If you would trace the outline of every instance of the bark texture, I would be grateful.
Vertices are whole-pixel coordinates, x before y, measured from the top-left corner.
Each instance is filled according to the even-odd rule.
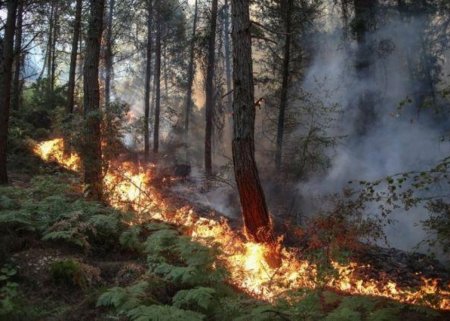
[[[273,242],[274,238],[270,219],[255,160],[254,132],[255,118],[254,91],[252,61],[251,36],[250,32],[251,26],[249,15],[249,0],[232,0],[232,30],[233,52],[233,80],[234,84],[233,101],[233,119],[234,123],[232,148],[235,177],[239,193],[246,232],[250,239],[259,242]]]
[[[111,98],[111,84],[113,69],[113,54],[112,50],[113,44],[113,35],[112,37],[113,29],[113,18],[114,14],[115,0],[109,0],[109,4],[108,17],[106,29],[107,29],[106,36],[105,61],[105,89],[104,87],[105,93],[105,107],[109,109]]]
[[[149,122],[150,106],[151,76],[152,72],[152,28],[153,6],[153,0],[147,0],[147,34],[146,63],[145,86],[145,91],[144,114],[144,146],[145,160],[148,161],[149,157],[150,148],[149,144],[150,144]]]
[[[155,86],[155,105],[154,126],[153,149],[154,153],[159,153],[159,138],[160,116],[161,88],[160,89],[161,74],[161,35],[162,31],[161,26],[160,7],[161,5],[160,0],[156,0],[156,24],[157,26],[156,31],[155,48],[155,72],[154,76]]]
[[[12,68],[14,55],[14,37],[16,20],[17,6],[17,0],[10,0],[6,2],[7,12],[6,24],[4,34],[4,39],[0,39],[0,184],[8,184],[7,165],[7,142],[9,122],[11,91]]]
[[[75,86],[76,70],[78,50],[78,44],[80,36],[81,22],[82,4],[82,0],[77,0],[76,5],[75,21],[74,22],[72,40],[72,46],[70,60],[69,79],[68,83],[67,102],[67,113],[73,113],[74,109],[74,100]]]
[[[22,83],[21,78],[21,74],[23,58],[24,53],[22,51],[22,40],[23,18],[23,11],[24,7],[23,0],[19,0],[18,3],[16,27],[15,33],[14,54],[14,74],[12,88],[12,94],[11,107],[14,111],[19,109]]]
[[[206,87],[205,115],[206,121],[205,130],[204,159],[206,176],[212,176],[212,131],[213,119],[214,97],[214,83],[215,61],[215,54],[216,32],[217,20],[218,0],[212,0],[211,11],[211,17],[209,34],[208,45],[207,70],[205,89]]]
[[[285,0],[285,10],[284,14],[285,18],[285,35],[284,54],[283,61],[282,82],[280,100],[279,114],[278,119],[277,134],[276,151],[276,155],[275,160],[277,169],[281,169],[282,157],[282,150],[285,122],[285,115],[288,103],[288,97],[290,66],[291,35],[291,18],[292,14],[293,0]]]
[[[192,89],[195,72],[195,46],[197,25],[198,13],[198,0],[195,1],[193,23],[192,36],[190,44],[190,58],[188,69],[188,79],[186,99],[185,116],[185,124],[184,129],[185,133],[186,145],[188,142],[188,136],[189,130],[190,118],[192,107]]]
[[[88,199],[102,200],[102,167],[101,134],[100,94],[99,81],[99,67],[100,51],[105,0],[90,0],[90,14],[88,32],[86,43],[86,49],[84,69],[84,111],[85,125],[83,151],[84,182],[87,188]]]

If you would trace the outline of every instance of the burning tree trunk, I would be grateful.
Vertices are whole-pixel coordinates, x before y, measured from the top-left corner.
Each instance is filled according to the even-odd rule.
[[[5,184],[8,182],[7,169],[7,142],[9,118],[10,106],[12,69],[14,53],[14,38],[16,18],[17,4],[17,0],[9,0],[7,3],[7,13],[6,24],[4,34],[4,39],[0,39],[0,119],[0,184]]]
[[[76,5],[76,11],[74,25],[72,41],[72,45],[70,61],[69,80],[68,84],[67,111],[69,113],[73,113],[74,107],[75,80],[78,48],[78,43],[80,36],[81,22],[82,4],[82,0],[77,0]]]
[[[188,68],[188,79],[186,99],[185,118],[185,139],[187,144],[188,140],[187,136],[189,131],[189,127],[190,117],[192,106],[192,89],[195,71],[195,47],[196,35],[198,12],[198,0],[196,0],[195,5],[193,21],[193,27],[190,46],[190,59]]]
[[[156,32],[155,64],[155,73],[154,77],[155,85],[155,105],[154,134],[153,149],[154,153],[158,153],[159,149],[159,137],[160,115],[160,108],[161,94],[160,90],[161,70],[161,11],[160,13],[161,0],[156,0],[156,22],[157,28]]]
[[[149,123],[150,103],[151,77],[152,69],[151,71],[152,55],[152,27],[153,5],[153,0],[147,0],[147,40],[146,65],[145,86],[144,119],[144,140],[145,160],[148,161],[150,148],[149,143],[150,138],[149,135]]]
[[[106,37],[105,60],[105,107],[108,109],[110,105],[111,95],[111,82],[113,66],[113,54],[112,52],[113,40],[112,36],[114,8],[115,4],[115,0],[109,0],[109,7],[107,24],[106,28],[107,30]]]
[[[289,74],[290,62],[291,31],[291,20],[292,12],[293,0],[287,0],[285,6],[285,44],[284,48],[283,69],[282,82],[279,113],[277,131],[277,137],[276,156],[275,160],[277,169],[281,169],[282,153],[282,148],[284,131],[285,113],[287,107],[288,101]]]
[[[207,63],[206,88],[205,115],[206,119],[205,136],[205,143],[204,158],[206,175],[211,177],[212,173],[212,131],[213,119],[214,97],[214,86],[215,54],[216,30],[218,6],[218,0],[212,0],[210,29],[209,34]]]
[[[90,15],[88,31],[88,36],[86,42],[86,49],[84,69],[84,110],[85,126],[83,150],[84,183],[86,184],[89,199],[101,200],[102,196],[102,174],[101,133],[100,126],[101,122],[100,107],[99,70],[100,47],[102,32],[104,6],[106,0],[90,0]]]
[[[235,177],[239,192],[245,227],[249,237],[258,242],[273,242],[274,238],[270,219],[255,160],[254,131],[255,117],[254,94],[252,63],[251,36],[250,32],[251,26],[249,15],[249,0],[232,0],[232,29],[233,51],[233,77],[234,83],[233,118],[234,124],[232,148]]]
[[[18,1],[17,21],[16,24],[16,32],[14,48],[14,55],[15,53],[14,62],[14,72],[12,94],[11,108],[14,110],[18,110],[20,101],[21,91],[21,80],[20,78],[21,74],[23,57],[22,48],[22,41],[23,13],[24,5],[22,0]]]

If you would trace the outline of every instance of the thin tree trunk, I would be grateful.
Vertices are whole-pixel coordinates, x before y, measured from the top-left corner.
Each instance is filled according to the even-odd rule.
[[[278,121],[277,131],[276,154],[275,160],[276,164],[276,168],[279,170],[281,168],[282,158],[282,149],[284,132],[285,114],[287,107],[288,103],[288,99],[290,58],[291,36],[291,18],[292,12],[293,0],[285,0],[285,38],[284,51],[283,66],[282,83],[280,99],[280,103]]]
[[[226,81],[227,87],[227,111],[232,111],[232,99],[233,95],[231,94],[232,86],[232,81],[231,58],[229,33],[230,26],[229,23],[229,9],[228,0],[225,0],[225,4],[223,9],[224,11],[224,36],[225,58]]]
[[[145,84],[145,99],[144,106],[145,104],[144,119],[144,140],[145,160],[148,161],[149,157],[150,148],[149,143],[150,143],[149,122],[150,104],[150,100],[152,64],[152,27],[153,5],[153,0],[147,0],[147,9],[148,13],[147,22],[147,48]]]
[[[273,232],[263,190],[260,181],[255,159],[254,133],[255,119],[254,92],[252,61],[251,36],[250,32],[251,26],[249,15],[249,0],[232,0],[232,29],[233,51],[233,79],[234,83],[233,116],[234,126],[232,147],[235,178],[237,184],[246,231],[249,238],[258,242],[274,242]]]
[[[59,33],[59,7],[60,6],[56,5],[54,15],[53,35],[52,37],[53,41],[51,47],[51,65],[50,86],[50,92],[52,93],[54,92],[56,76],[56,45]]]
[[[111,83],[113,68],[113,55],[112,51],[113,41],[112,34],[115,0],[109,0],[109,7],[107,25],[106,43],[105,58],[105,106],[107,110],[110,106],[111,96]]]
[[[51,79],[52,59],[53,47],[54,23],[55,9],[55,5],[52,1],[51,5],[49,21],[48,43],[47,44],[46,62],[47,70],[47,93],[49,94],[51,90]]]
[[[214,97],[214,83],[215,61],[216,26],[217,22],[218,0],[212,0],[211,11],[210,33],[209,34],[208,49],[207,68],[206,83],[205,120],[206,118],[205,135],[205,144],[204,153],[205,171],[207,176],[212,176],[212,129],[213,119]]]
[[[82,5],[82,0],[77,0],[76,5],[76,9],[74,25],[72,42],[72,46],[70,62],[69,78],[68,87],[68,94],[67,101],[68,99],[67,108],[67,113],[73,113],[74,109],[74,103],[75,83],[76,71],[78,48],[78,43],[80,36],[81,23]]]
[[[23,55],[22,50],[22,37],[23,15],[23,9],[24,5],[22,0],[18,1],[18,6],[17,17],[15,37],[14,60],[14,73],[13,82],[12,95],[11,108],[14,110],[18,110],[19,108],[21,92],[21,81],[22,59]]]
[[[101,121],[100,110],[99,68],[100,50],[105,0],[90,0],[90,15],[87,40],[86,41],[86,49],[84,69],[84,112],[85,124],[83,154],[84,184],[86,185],[89,198],[95,200],[102,200],[102,164],[101,141],[101,134],[100,125]]]
[[[17,8],[17,0],[6,1],[7,9],[7,15],[3,41],[0,37],[0,118],[0,184],[8,184],[7,165],[7,143],[10,107],[11,91],[12,68],[14,55],[14,38],[16,18]]]
[[[160,90],[161,72],[161,21],[160,10],[161,0],[156,0],[156,12],[157,18],[156,22],[157,28],[156,32],[155,65],[155,73],[154,77],[155,85],[155,105],[154,126],[153,149],[154,153],[158,153],[159,149],[160,110],[161,94]]]
[[[185,117],[185,141],[187,147],[188,141],[189,125],[190,121],[190,117],[192,106],[192,89],[195,72],[195,48],[196,34],[198,14],[198,0],[196,0],[195,3],[193,22],[192,36],[190,46],[190,59],[188,69],[188,81],[186,98]]]

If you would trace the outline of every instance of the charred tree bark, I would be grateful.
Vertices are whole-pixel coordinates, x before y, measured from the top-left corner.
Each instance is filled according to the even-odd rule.
[[[149,143],[150,143],[149,122],[150,104],[150,100],[152,65],[152,28],[153,6],[153,0],[147,0],[147,32],[146,65],[145,86],[144,119],[144,140],[145,160],[148,161],[149,157],[150,148]]]
[[[4,39],[0,39],[0,119],[0,184],[8,184],[7,165],[7,145],[8,131],[10,107],[11,91],[12,67],[14,58],[14,38],[16,18],[17,8],[17,0],[6,1],[7,11],[7,15],[4,35]]]
[[[270,219],[255,160],[254,132],[255,118],[254,91],[252,61],[251,36],[250,32],[251,26],[249,15],[249,0],[232,0],[232,30],[233,52],[233,79],[234,83],[233,102],[233,119],[234,123],[232,149],[235,177],[239,193],[244,222],[247,234],[252,240],[259,242],[274,242],[274,237]]]
[[[212,0],[210,29],[209,33],[208,46],[207,69],[206,82],[205,86],[206,90],[205,113],[206,124],[205,129],[205,142],[204,153],[205,171],[207,176],[212,176],[212,133],[213,119],[214,97],[214,83],[215,61],[216,28],[217,24],[218,0]]]
[[[84,70],[84,111],[85,125],[83,151],[84,183],[87,188],[88,199],[102,200],[102,164],[101,141],[101,130],[100,126],[101,122],[100,107],[99,68],[100,50],[103,25],[103,17],[105,0],[90,0],[90,14],[88,32],[86,43],[86,48]]]
[[[287,108],[288,102],[288,97],[290,66],[291,35],[291,18],[292,14],[293,0],[285,0],[285,13],[284,11],[285,18],[285,34],[284,55],[283,60],[282,83],[280,99],[280,105],[279,110],[277,131],[276,152],[275,161],[277,170],[281,168],[282,158],[282,150],[284,130],[285,117],[285,113]]]
[[[66,109],[69,114],[73,113],[74,109],[74,102],[75,84],[76,70],[78,50],[78,42],[80,38],[81,21],[82,7],[82,0],[77,0],[76,5],[75,21],[74,22],[72,41],[72,45],[70,61],[69,77],[67,97],[67,105]]]
[[[16,29],[15,33],[14,56],[14,73],[13,82],[12,95],[11,108],[14,110],[18,110],[19,108],[21,93],[21,74],[23,57],[22,48],[22,37],[23,17],[23,13],[24,5],[22,0],[18,1]]]
[[[188,79],[186,99],[185,116],[185,128],[184,126],[186,145],[188,144],[188,138],[190,118],[192,106],[192,89],[195,72],[195,48],[196,34],[198,14],[198,0],[196,0],[195,3],[193,22],[193,26],[190,47],[190,58],[188,69]]]
[[[113,39],[112,35],[113,29],[113,20],[114,12],[115,0],[109,0],[109,4],[108,17],[106,29],[107,29],[106,37],[105,60],[105,86],[104,90],[105,100],[105,108],[108,109],[110,105],[111,97],[111,82],[113,70],[113,51],[112,53]]]
[[[161,77],[161,24],[160,1],[162,0],[156,0],[156,14],[157,18],[156,21],[157,29],[156,27],[155,52],[155,72],[154,76],[155,86],[155,105],[154,126],[153,149],[154,154],[159,152],[159,141],[160,113],[161,91],[160,85]]]

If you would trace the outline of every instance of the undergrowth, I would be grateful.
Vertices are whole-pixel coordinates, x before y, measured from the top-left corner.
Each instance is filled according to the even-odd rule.
[[[212,239],[208,248],[191,240],[172,225],[152,221],[130,226],[131,214],[122,213],[100,204],[86,201],[71,186],[72,177],[66,173],[57,175],[36,176],[30,183],[20,187],[0,187],[0,267],[0,320],[91,320],[170,321],[174,320],[193,321],[206,320],[229,321],[275,321],[298,320],[313,321],[317,320],[338,321],[390,321],[401,320],[404,315],[418,316],[418,320],[434,320],[439,314],[427,309],[411,307],[376,298],[344,296],[325,290],[300,290],[283,296],[284,300],[267,303],[251,297],[227,284],[229,276],[226,270],[216,258],[220,251]],[[45,289],[29,287],[32,282],[19,266],[11,265],[13,255],[34,245],[29,239],[34,239],[39,248],[64,248],[72,254],[49,263],[48,269],[39,270],[41,274],[48,273]],[[125,266],[120,272],[106,272],[107,264]],[[119,275],[132,275],[131,279],[119,280]],[[120,258],[126,253],[126,263],[120,263]],[[102,265],[98,262],[107,258],[111,260]],[[111,278],[107,273],[115,273]]]

